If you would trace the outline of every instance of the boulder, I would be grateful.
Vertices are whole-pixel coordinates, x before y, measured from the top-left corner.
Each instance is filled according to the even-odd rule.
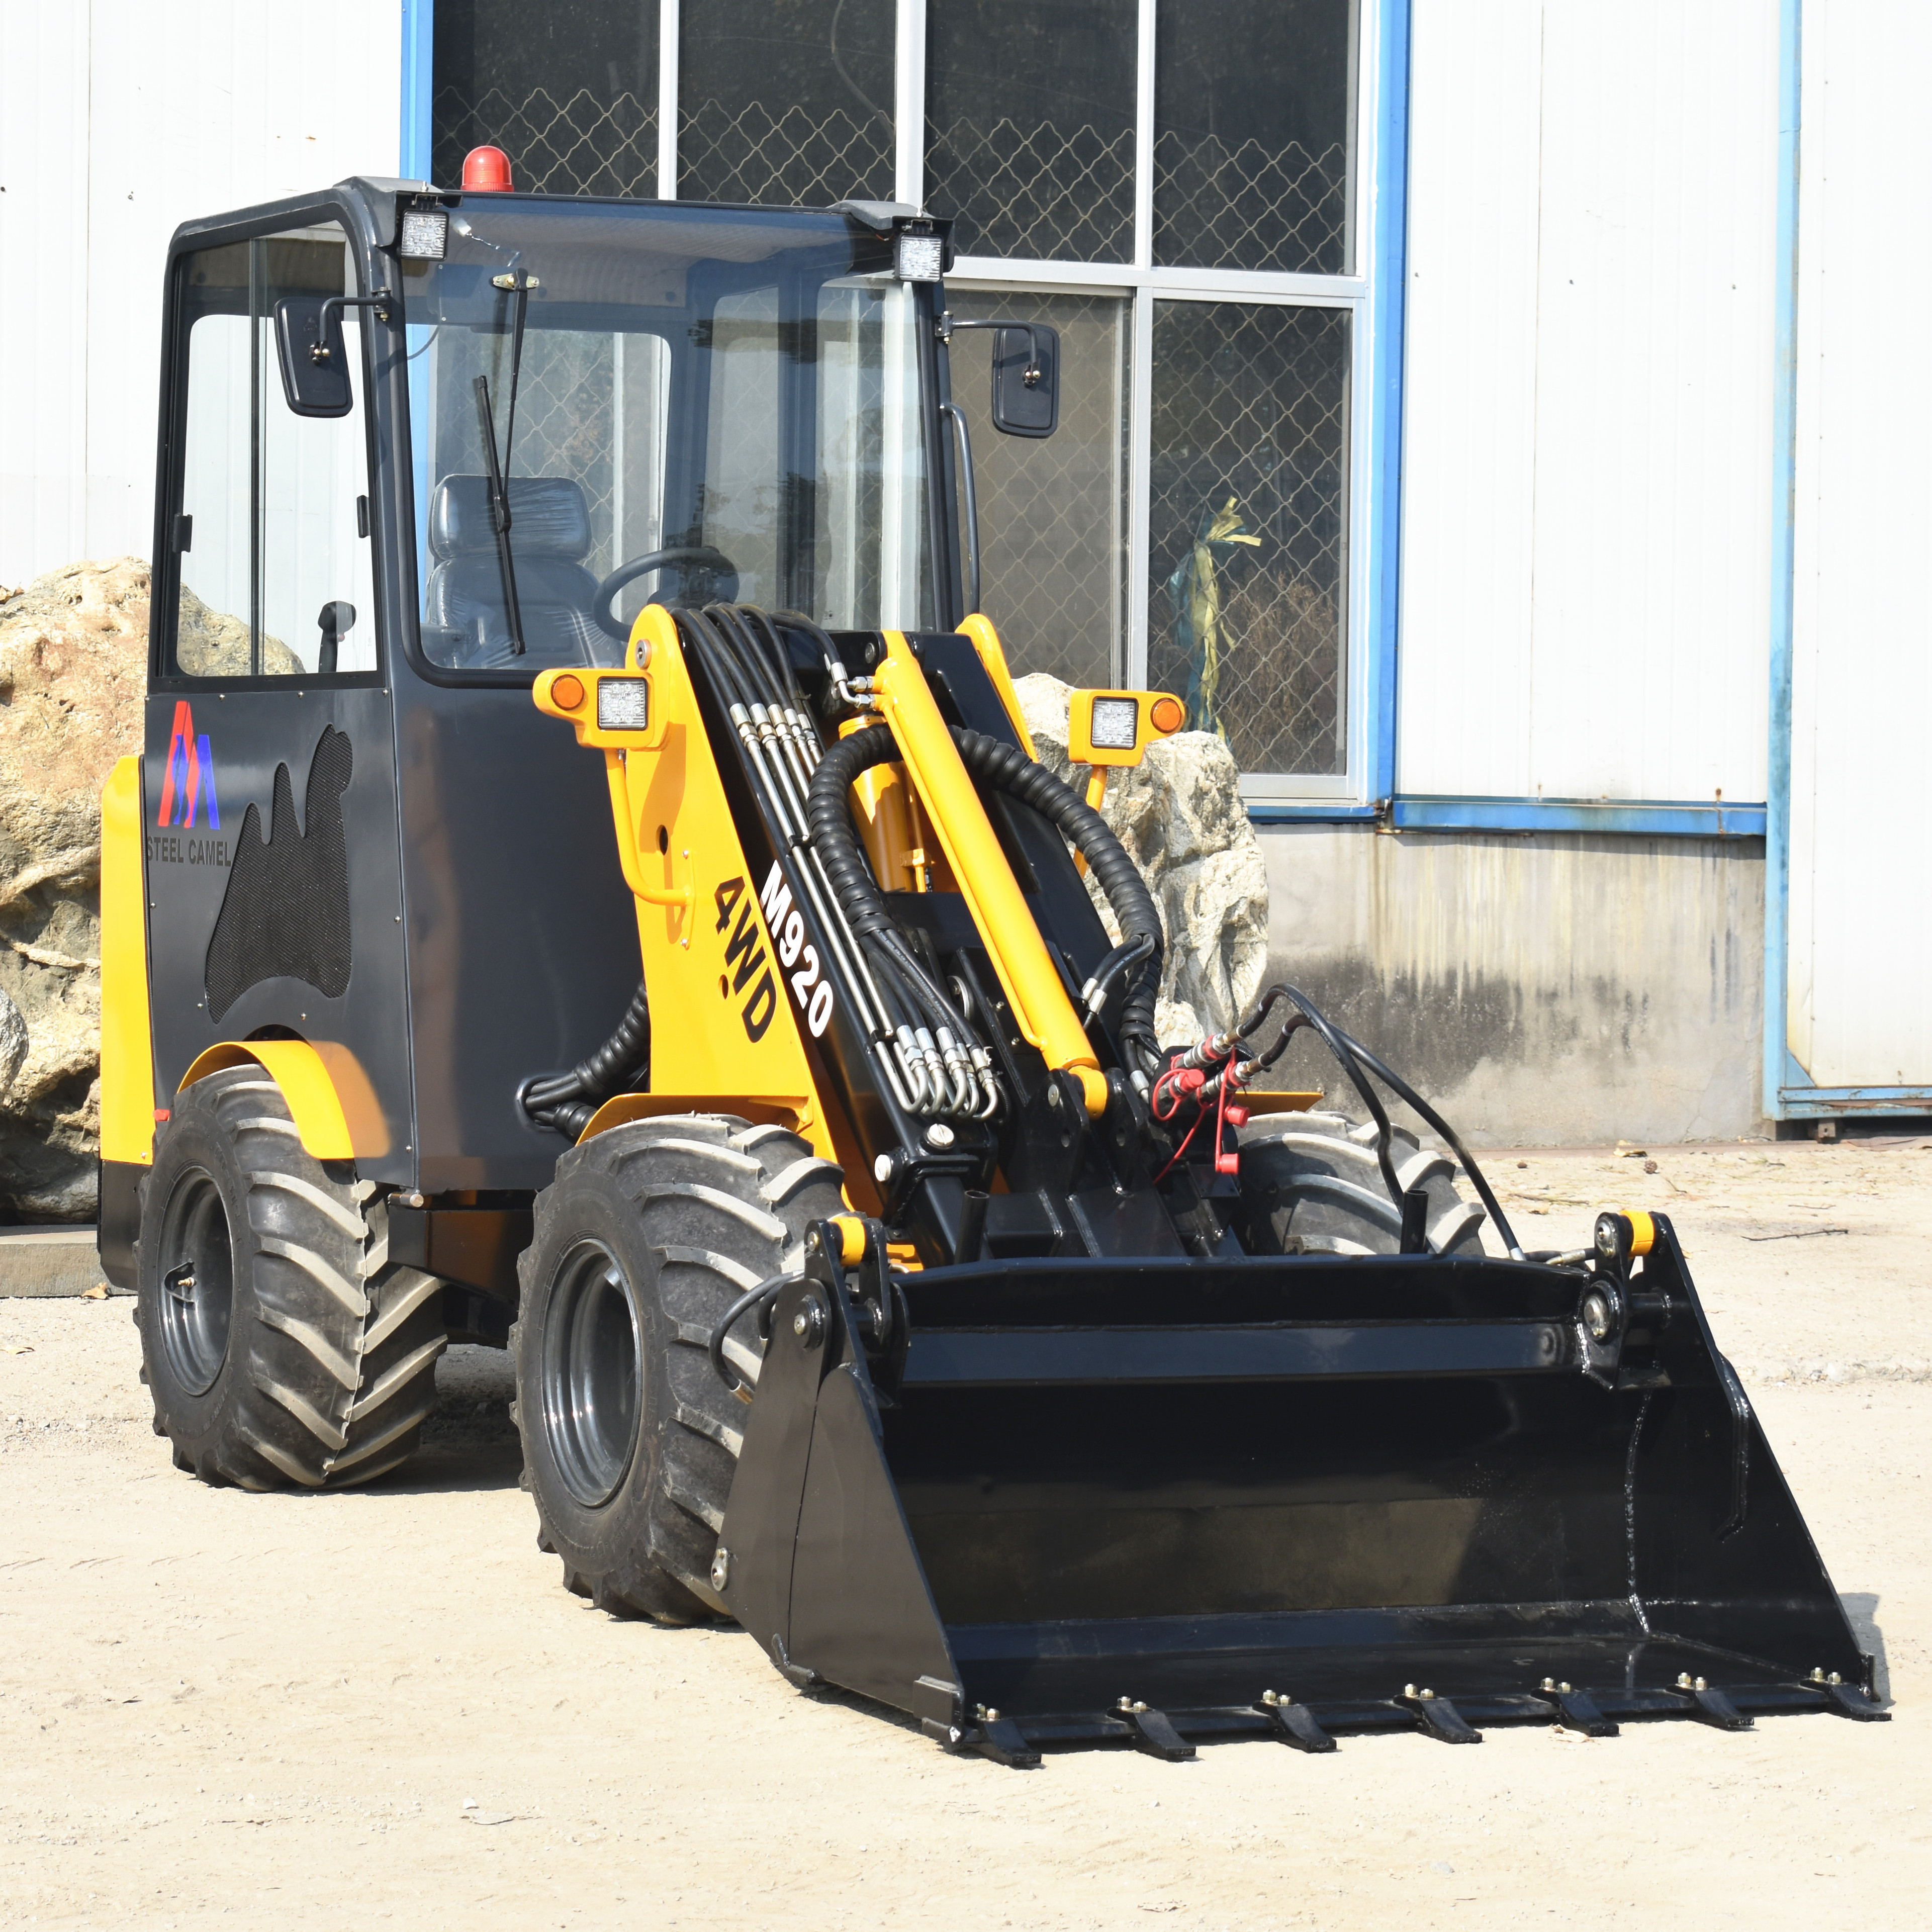
[[[1140,766],[1112,772],[1102,814],[1144,874],[1162,914],[1167,940],[1156,1020],[1162,1040],[1172,1045],[1227,1027],[1258,994],[1267,964],[1268,895],[1264,857],[1240,798],[1238,770],[1225,742],[1211,734],[1186,731],[1150,746]],[[1067,753],[1070,686],[1042,673],[1019,678],[1015,687],[1040,760],[1084,793],[1088,769],[1072,770]],[[1119,936],[1103,897],[1090,875],[1087,884],[1111,934]]]
[[[176,659],[182,672],[196,676],[242,676],[250,674],[250,631],[245,620],[212,608],[184,584],[179,592],[180,611],[175,646]],[[260,675],[295,676],[305,668],[296,655],[280,640],[264,634]]]
[[[30,1043],[25,1020],[9,994],[0,990],[0,1103],[3,1103],[14,1080],[25,1061]]]
[[[116,760],[140,748],[146,677],[148,566],[132,556],[110,563],[77,563],[46,574],[23,590],[0,595],[0,1222],[87,1221],[94,1213],[98,1120],[100,791]]]

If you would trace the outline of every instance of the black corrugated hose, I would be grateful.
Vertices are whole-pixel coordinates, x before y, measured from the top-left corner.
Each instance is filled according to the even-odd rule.
[[[646,986],[640,982],[616,1031],[590,1056],[566,1073],[530,1081],[518,1097],[524,1112],[536,1124],[554,1129],[574,1142],[603,1101],[635,1084],[648,1068],[650,1030],[649,1004]]]
[[[952,734],[964,764],[976,777],[1045,815],[1086,859],[1116,916],[1124,946],[1148,949],[1133,968],[1122,1010],[1121,1038],[1151,1065],[1159,1064],[1154,1018],[1164,939],[1158,910],[1137,868],[1101,817],[1054,775],[1016,748],[977,733],[955,728]],[[892,920],[862,854],[850,816],[849,788],[860,772],[903,755],[889,729],[856,732],[826,752],[814,777],[808,807],[812,837],[830,882],[854,931],[864,938],[893,934]]]
[[[811,834],[829,884],[853,932],[862,940],[894,928],[879,887],[861,854],[850,816],[850,788],[860,774],[878,764],[898,760],[904,756],[890,730],[875,728],[855,732],[826,749],[813,777],[806,806]]]
[[[1122,1009],[1120,1034],[1124,1045],[1140,1052],[1149,1068],[1161,1061],[1154,1017],[1165,944],[1159,910],[1138,870],[1100,814],[1058,777],[1016,748],[975,732],[955,728],[952,735],[969,772],[1047,818],[1084,858],[1113,910],[1125,946],[1151,946],[1131,970]]]

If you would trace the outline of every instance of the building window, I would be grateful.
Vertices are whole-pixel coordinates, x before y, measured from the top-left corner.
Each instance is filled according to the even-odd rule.
[[[1071,4],[1031,4],[1031,0],[951,0],[928,9],[926,25],[926,200],[933,208],[956,217],[955,246],[964,254],[1126,263],[1132,260],[1135,228],[1136,9],[1132,0],[1071,0]]]
[[[436,0],[434,13],[432,178],[452,185],[460,180],[464,156],[476,145],[496,145],[510,154],[518,188],[561,194],[649,197],[658,193],[658,8],[655,1],[554,0],[537,10],[513,0]]]
[[[843,199],[892,199],[895,11],[890,0],[708,0],[682,10],[680,34],[677,194],[685,199],[772,205],[825,206]]]
[[[438,178],[454,179],[466,146],[488,139],[509,151],[519,185],[543,191],[823,206],[848,197],[908,201],[954,218],[959,260],[947,289],[958,315],[1050,321],[1063,338],[1062,427],[1051,441],[1016,444],[990,431],[986,336],[962,335],[952,346],[955,391],[975,432],[985,598],[1016,667],[1084,682],[1150,682],[1186,695],[1192,723],[1227,739],[1254,800],[1366,807],[1388,775],[1366,694],[1393,622],[1381,575],[1394,531],[1366,527],[1385,500],[1373,487],[1396,384],[1366,380],[1400,276],[1379,286],[1376,235],[1400,197],[1371,191],[1400,157],[1398,100],[1408,8],[1399,0],[565,0],[536,16],[500,0],[438,0],[434,134]]]
[[[1076,686],[1117,685],[1128,674],[1123,651],[1128,571],[1126,497],[1132,303],[1120,296],[964,290],[949,292],[949,305],[961,319],[1011,319],[1048,323],[1060,332],[1061,402],[1059,427],[1053,438],[1035,442],[998,435],[991,422],[992,332],[963,333],[956,338],[951,356],[953,394],[968,416],[977,479],[983,585],[997,587],[996,622],[1024,646],[1022,672],[1045,671]]]
[[[1350,315],[1346,309],[1204,302],[1157,302],[1154,320],[1148,632],[1150,682],[1184,695],[1192,725],[1223,735],[1244,771],[1338,776],[1346,769],[1345,562]]]
[[[1348,272],[1354,95],[1354,0],[1160,0],[1154,131],[1154,255],[1160,264],[1337,276]]]

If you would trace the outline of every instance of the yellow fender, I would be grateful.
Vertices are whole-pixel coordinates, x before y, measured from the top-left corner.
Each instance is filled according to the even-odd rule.
[[[199,1054],[180,1082],[181,1091],[219,1070],[253,1062],[272,1077],[290,1108],[304,1150],[318,1160],[340,1160],[378,1156],[388,1152],[388,1134],[366,1076],[346,1049],[326,1043],[320,1046],[296,1039],[218,1042]]]

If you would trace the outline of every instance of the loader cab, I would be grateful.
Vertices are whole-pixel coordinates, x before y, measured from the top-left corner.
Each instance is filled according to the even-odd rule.
[[[429,1191],[530,1190],[544,1184],[560,1145],[516,1105],[522,1082],[580,1058],[604,1037],[635,983],[637,950],[600,770],[530,702],[536,674],[562,664],[617,664],[644,604],[730,598],[797,610],[832,629],[950,627],[968,606],[938,301],[945,224],[907,223],[906,212],[747,209],[427,191],[414,184],[354,180],[324,194],[184,226],[168,261],[144,798],[157,1111],[199,1057],[226,1042],[296,1037],[316,1045],[342,1094],[364,1178]]]

